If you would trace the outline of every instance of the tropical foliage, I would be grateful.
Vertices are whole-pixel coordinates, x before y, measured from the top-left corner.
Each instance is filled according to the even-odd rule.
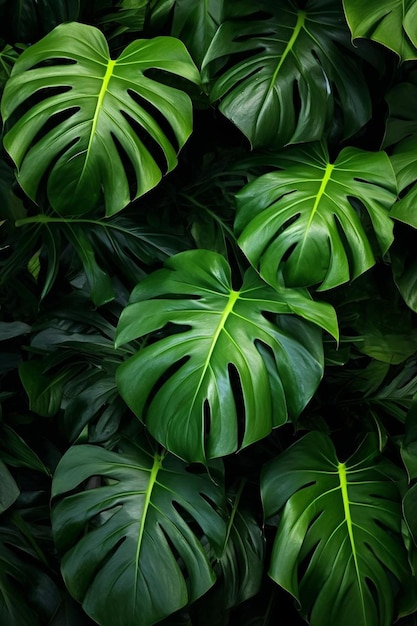
[[[0,623],[9,626],[206,626],[290,624],[380,626],[417,624],[417,1],[299,0],[41,0],[0,0],[0,86],[2,129],[0,181]]]

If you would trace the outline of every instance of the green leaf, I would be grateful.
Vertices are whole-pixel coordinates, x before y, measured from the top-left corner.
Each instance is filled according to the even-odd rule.
[[[68,23],[59,26],[43,39],[26,50],[16,63],[2,99],[2,114],[9,130],[4,138],[4,145],[17,165],[19,182],[28,196],[34,200],[38,199],[40,182],[47,175],[47,195],[52,206],[63,215],[84,214],[94,208],[104,193],[106,215],[114,214],[158,184],[163,174],[173,169],[177,163],[176,153],[184,144],[191,132],[192,124],[191,101],[185,93],[162,83],[148,75],[156,70],[176,74],[198,84],[199,74],[183,44],[174,38],[160,37],[132,42],[117,59],[111,59],[105,38],[97,28],[77,23]],[[41,96],[36,104],[30,104],[33,94]],[[22,106],[29,103],[29,110],[22,114]],[[130,175],[135,183],[130,189]]]
[[[406,493],[403,500],[403,504],[404,518],[413,540],[417,546],[417,484],[413,484]]]
[[[0,341],[5,341],[13,338],[19,336],[27,334],[31,331],[31,327],[27,324],[23,322],[17,321],[12,322],[0,322]]]
[[[414,0],[370,0],[365,4],[359,0],[343,0],[344,9],[349,27],[353,38],[362,37],[369,38],[385,46],[399,55],[402,61],[417,59],[417,30],[416,26],[417,6]]]
[[[392,364],[397,364],[401,363],[414,354],[417,349],[417,326],[414,318],[409,309],[402,307],[386,298],[375,298],[367,301],[359,302],[351,309],[355,317],[352,321],[351,326],[358,333],[358,337],[353,337],[352,341],[361,352],[375,359]]]
[[[176,0],[175,5],[171,34],[184,42],[197,65],[201,67],[205,55],[215,35],[220,23],[222,17],[224,0],[206,0],[204,3],[199,0]]]
[[[81,261],[86,275],[91,292],[91,297],[94,303],[99,306],[111,301],[115,298],[115,294],[110,277],[98,264],[96,258],[95,249],[81,225],[70,225],[66,233],[68,238]]]
[[[1,20],[0,25],[0,34],[11,43],[18,42],[24,42],[31,43],[45,35],[60,23],[69,21],[76,20],[78,16],[80,0],[5,0],[4,16]]]
[[[386,147],[397,143],[412,135],[417,135],[417,71],[414,70],[409,73],[404,81],[398,83],[390,90],[386,96],[386,100],[389,107],[389,116],[386,122],[386,135],[384,139],[384,146]],[[396,164],[397,157],[393,157],[392,161],[398,175],[400,171]],[[402,189],[408,184],[400,179],[399,182],[400,189]]]
[[[278,315],[275,322],[268,321],[266,315],[298,313],[304,309],[310,319],[321,325],[323,309],[300,292],[285,290],[281,293],[264,283],[252,269],[248,271],[239,290],[232,288],[230,267],[222,256],[209,251],[195,250],[178,254],[168,260],[164,269],[155,272],[138,284],[120,318],[116,338],[116,346],[171,326],[170,334],[149,336],[152,341],[120,366],[117,372],[117,384],[122,397],[133,411],[148,427],[150,432],[162,445],[182,458],[197,462],[231,453],[264,437],[290,417],[296,418],[314,393],[322,375],[322,344],[318,330],[292,315]]]
[[[22,362],[19,367],[19,373],[21,380],[29,399],[29,406],[32,411],[43,417],[51,417],[55,415],[60,407],[63,390],[64,380],[64,375],[56,377],[52,377],[44,374],[38,360]]]
[[[0,623],[9,626],[43,626],[50,623],[56,613],[60,600],[60,593],[49,568],[41,560],[37,550],[37,543],[33,536],[28,536],[24,531],[21,515],[16,514],[7,518],[3,516],[0,528]]]
[[[228,5],[227,13],[230,19],[221,24],[203,62],[203,70],[215,81],[209,92],[212,101],[220,100],[219,108],[246,136],[254,147],[279,147],[291,143],[314,141],[322,138],[328,131],[336,107],[341,106],[344,136],[351,135],[367,122],[371,114],[369,96],[359,64],[352,59],[352,48],[341,8],[331,0],[325,0],[319,3],[310,0],[303,11],[289,1],[281,0],[273,3],[266,1],[246,1]],[[259,12],[265,12],[269,17],[258,18]]]
[[[262,277],[272,285],[276,285],[281,271],[288,286],[306,286],[320,283],[319,290],[333,288],[365,272],[375,263],[374,253],[365,228],[366,222],[370,222],[377,239],[381,254],[385,254],[393,240],[393,222],[387,213],[396,199],[396,180],[387,155],[383,152],[372,153],[350,147],[342,150],[334,162],[330,162],[327,150],[323,144],[314,144],[305,148],[293,148],[276,155],[276,164],[279,170],[268,173],[252,181],[237,194],[237,214],[234,228],[239,236],[238,243],[252,264],[259,269]]]
[[[124,443],[124,451],[118,453],[89,445],[73,447],[64,455],[55,472],[52,491],[54,502],[52,520],[56,546],[63,556],[61,565],[65,582],[72,595],[83,604],[84,611],[102,626],[147,626],[155,623],[204,594],[214,584],[215,576],[201,542],[203,532],[217,552],[225,539],[226,527],[221,514],[224,503],[222,488],[214,484],[208,474],[191,474],[182,462],[170,455],[155,453],[136,444]],[[87,490],[80,487],[87,480]]]
[[[26,442],[21,436],[10,427],[3,423],[0,431],[1,435],[0,446],[2,459],[10,466],[21,467],[25,467],[42,473],[49,476],[50,472],[38,455]]]
[[[325,435],[313,431],[266,465],[262,480],[262,497],[267,520],[282,511],[271,556],[270,576],[300,602],[303,617],[313,626],[321,626],[326,623],[342,626],[391,626],[397,610],[397,601],[401,612],[416,609],[409,606],[408,592],[416,593],[416,584],[412,575],[401,533],[401,502],[396,484],[390,477],[391,465],[386,459],[380,458],[376,440],[369,437],[345,463],[339,462],[331,440]]]
[[[15,501],[19,495],[20,491],[13,477],[9,471],[6,466],[0,458],[0,514],[7,510]]]

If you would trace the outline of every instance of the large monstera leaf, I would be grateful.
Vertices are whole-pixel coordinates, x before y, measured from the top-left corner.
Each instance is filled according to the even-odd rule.
[[[248,271],[239,290],[232,288],[230,267],[221,255],[204,250],[193,250],[178,254],[168,260],[164,268],[152,274],[139,283],[132,293],[130,303],[121,314],[115,344],[120,345],[139,337],[146,337],[143,347],[119,367],[117,374],[118,386],[122,397],[160,443],[182,458],[196,462],[229,454],[269,434],[271,429],[284,423],[288,417],[297,417],[315,391],[322,374],[322,344],[319,330],[292,315],[280,315],[274,320],[274,314],[297,313],[337,334],[333,310],[311,300],[305,293],[292,290],[277,291],[264,283],[252,269]]]
[[[226,4],[225,13],[229,19],[222,23],[214,38],[203,63],[208,78],[215,81],[209,92],[213,101],[220,99],[220,109],[247,137],[254,147],[280,147],[284,144],[318,140],[328,131],[336,104],[341,106],[345,136],[349,136],[358,130],[370,117],[370,100],[358,62],[354,62],[347,48],[352,49],[341,6],[332,0],[308,2],[304,10],[299,9],[289,0],[279,0],[274,2],[246,0],[242,2]],[[262,18],[258,20],[259,12],[265,13]]]
[[[384,152],[372,153],[349,147],[343,150],[332,164],[327,151],[322,143],[303,148],[291,148],[277,157],[276,164],[280,169],[261,176],[244,187],[237,195],[238,210],[235,225],[240,247],[254,266],[258,267],[263,278],[275,286],[281,271],[288,286],[306,286],[319,283],[322,290],[333,288],[363,273],[373,265],[375,260],[369,233],[374,232],[382,255],[387,251],[393,240],[393,223],[388,213],[396,198],[396,182],[394,172],[388,157]]]
[[[46,178],[48,199],[55,210],[64,215],[84,214],[95,206],[103,193],[107,215],[112,215],[156,185],[163,174],[174,168],[177,162],[177,152],[184,144],[192,129],[192,103],[186,93],[158,81],[155,70],[179,75],[191,81],[199,82],[199,74],[183,44],[175,38],[163,37],[132,42],[117,59],[111,59],[105,38],[97,28],[81,24],[70,23],[59,26],[20,56],[6,86],[2,102],[2,114],[8,130],[3,143],[18,167],[18,180],[29,197],[36,201],[42,183]]]
[[[346,16],[353,38],[361,37],[370,38],[382,44],[395,52],[404,60],[412,60],[417,58],[417,2],[413,0],[371,0],[365,4],[360,0],[342,0]]]
[[[75,446],[66,453],[58,465],[53,482],[53,505],[52,520],[55,542],[62,556],[61,568],[65,582],[71,594],[82,603],[85,612],[102,626],[147,626],[155,623],[204,594],[214,584],[215,576],[203,545],[206,540],[219,553],[225,540],[224,495],[221,486],[216,486],[209,474],[188,472],[183,462],[167,453],[159,454],[143,446],[122,442],[117,452],[91,445]]]
[[[415,586],[401,532],[401,500],[397,486],[391,477],[393,469],[389,462],[380,458],[376,439],[369,437],[345,463],[339,462],[332,441],[325,435],[316,432],[309,434],[267,465],[262,478],[262,495],[266,518],[273,518],[282,510],[271,557],[270,576],[300,602],[302,613],[312,626],[335,624],[342,626],[391,626],[395,614],[414,610]]]

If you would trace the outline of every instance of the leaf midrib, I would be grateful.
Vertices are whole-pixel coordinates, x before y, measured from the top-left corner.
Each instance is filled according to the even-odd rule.
[[[364,617],[364,621],[366,622],[366,613],[364,599],[364,595],[357,554],[353,528],[353,523],[350,508],[350,503],[348,491],[347,469],[345,464],[338,462],[338,471],[343,504],[344,510],[344,514],[349,536],[355,568],[358,585],[360,594],[362,613]]]
[[[157,481],[158,473],[162,466],[163,456],[155,452],[153,465],[150,474],[149,482],[146,491],[144,504],[140,524],[137,543],[135,559],[135,576],[134,585],[133,602],[136,603],[139,569],[139,562],[140,554],[143,543],[143,536],[144,534],[148,511],[151,504],[151,498],[153,489]]]
[[[96,132],[99,118],[105,96],[107,92],[108,86],[113,73],[114,66],[116,65],[116,60],[109,59],[103,79],[101,88],[97,98],[97,102],[93,117],[90,135],[86,151],[86,155],[81,174],[79,180],[81,181],[84,175],[87,166],[92,145]]]

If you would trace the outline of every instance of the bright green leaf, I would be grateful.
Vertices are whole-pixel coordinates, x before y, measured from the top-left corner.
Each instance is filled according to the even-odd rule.
[[[377,238],[381,254],[385,254],[393,240],[393,222],[387,213],[396,199],[396,180],[389,160],[385,152],[373,153],[350,147],[343,149],[334,162],[330,161],[327,149],[322,144],[314,144],[305,148],[292,148],[276,156],[277,171],[266,174],[252,181],[237,194],[237,215],[235,225],[239,245],[254,266],[258,267],[263,278],[274,286],[278,281],[278,272],[282,271],[286,284],[290,286],[306,286],[320,283],[320,290],[333,288],[365,272],[375,263],[374,253],[365,230],[364,220],[369,220]]]
[[[64,215],[83,214],[92,209],[104,195],[107,216],[118,212],[132,200],[144,194],[160,181],[162,174],[172,170],[177,164],[177,153],[192,132],[191,101],[185,93],[162,83],[147,74],[154,70],[168,72],[198,83],[199,74],[183,44],[174,38],[160,37],[132,42],[117,59],[111,59],[106,41],[101,31],[83,24],[70,23],[60,25],[43,39],[26,50],[15,64],[2,99],[2,114],[9,130],[4,139],[4,145],[17,165],[19,182],[29,197],[36,201],[41,179],[48,174],[47,195],[54,209]],[[33,94],[42,95],[24,114],[20,108]],[[132,191],[124,160],[129,161],[135,183]]]
[[[168,260],[164,269],[155,272],[138,284],[131,296],[130,303],[121,314],[115,343],[119,345],[171,326],[171,332],[164,336],[154,336],[152,341],[120,366],[117,373],[117,384],[122,397],[160,443],[182,458],[197,462],[232,453],[268,435],[273,428],[285,423],[288,417],[296,418],[314,393],[322,375],[322,345],[319,330],[290,314],[305,311],[305,316],[321,325],[323,309],[301,292],[290,290],[277,291],[263,282],[253,270],[248,271],[239,290],[232,288],[230,267],[222,256],[209,251],[195,250],[178,254]],[[271,323],[265,316],[278,315]]]

